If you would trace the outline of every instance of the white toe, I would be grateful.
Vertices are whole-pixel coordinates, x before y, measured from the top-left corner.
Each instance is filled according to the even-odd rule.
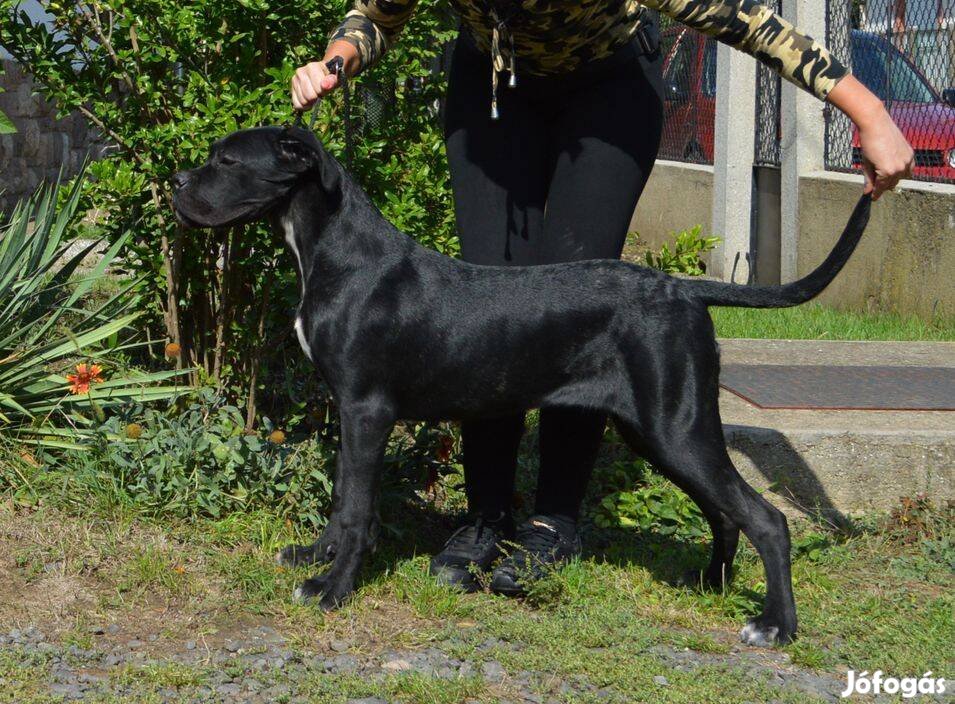
[[[779,631],[778,627],[773,626],[762,629],[752,622],[746,624],[740,632],[740,640],[745,644],[758,647],[771,647],[775,642],[776,637]]]

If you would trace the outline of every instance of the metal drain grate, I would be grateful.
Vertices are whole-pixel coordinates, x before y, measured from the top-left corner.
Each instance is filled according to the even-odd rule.
[[[721,370],[720,385],[758,407],[772,409],[889,410],[938,410],[955,411],[955,367],[833,366],[752,365],[727,365]]]

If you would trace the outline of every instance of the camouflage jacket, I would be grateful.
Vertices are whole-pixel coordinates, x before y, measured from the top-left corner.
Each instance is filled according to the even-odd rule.
[[[480,48],[492,54],[497,72],[513,65],[516,56],[520,70],[540,76],[573,69],[586,62],[609,56],[637,32],[644,8],[655,9],[681,23],[754,56],[793,83],[823,99],[848,70],[824,48],[768,8],[752,0],[540,0],[504,1],[499,0],[450,0]],[[362,69],[372,64],[388,50],[413,12],[417,0],[358,0],[330,39],[346,41],[357,47]]]

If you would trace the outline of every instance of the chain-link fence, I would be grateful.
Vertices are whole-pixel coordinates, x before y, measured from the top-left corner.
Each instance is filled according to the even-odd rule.
[[[848,65],[857,78],[884,101],[891,115],[915,150],[914,177],[921,180],[955,183],[955,49],[955,0],[827,0],[827,44],[831,51]],[[858,131],[838,110],[826,107],[826,167],[833,170],[849,171],[861,169],[861,154]]]
[[[664,61],[665,117],[659,158],[693,163],[712,164],[714,147],[714,122],[716,98],[716,44],[702,35],[664,17],[661,22],[662,39],[661,44]]]
[[[780,166],[780,118],[781,96],[781,76],[765,65],[761,63],[757,66],[756,95],[755,162],[757,166]],[[763,0],[763,4],[769,7],[778,14],[782,13],[782,0]]]
[[[663,17],[662,47],[664,57],[665,119],[659,158],[694,163],[713,164],[715,111],[717,84],[717,42]],[[757,75],[755,151],[757,165],[780,166],[780,116],[781,78],[773,70],[760,64]],[[765,0],[777,13],[781,8],[781,0]]]

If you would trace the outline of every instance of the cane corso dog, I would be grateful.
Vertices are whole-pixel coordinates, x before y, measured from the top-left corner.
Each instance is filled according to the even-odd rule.
[[[206,164],[173,176],[174,204],[180,222],[192,227],[223,227],[266,217],[294,255],[301,283],[301,301],[293,324],[302,348],[334,393],[341,415],[341,444],[334,481],[333,510],[325,531],[313,545],[287,547],[278,558],[289,564],[332,563],[325,573],[307,580],[295,590],[299,599],[318,598],[322,608],[333,608],[353,591],[359,570],[376,534],[376,495],[386,443],[396,420],[453,420],[501,416],[540,407],[562,406],[601,410],[611,415],[628,444],[698,502],[713,531],[712,558],[699,579],[718,588],[730,574],[741,530],[752,541],[764,563],[767,591],[764,610],[740,632],[744,642],[757,645],[790,642],[798,628],[790,574],[790,541],[786,518],[741,478],[727,454],[718,405],[719,355],[708,305],[766,308],[793,306],[812,299],[830,283],[849,258],[869,221],[870,197],[863,196],[827,260],[805,278],[783,286],[763,287],[677,278],[636,265],[606,260],[528,267],[475,266],[426,249],[388,223],[357,184],[311,132],[293,127],[263,127],[238,131],[214,143]]]

